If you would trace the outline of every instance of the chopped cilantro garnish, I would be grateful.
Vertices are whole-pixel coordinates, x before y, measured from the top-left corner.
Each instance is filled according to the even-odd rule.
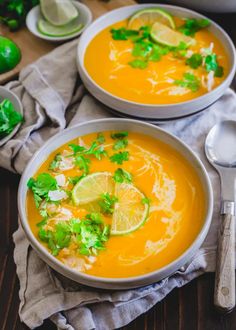
[[[180,31],[184,34],[188,36],[194,36],[196,32],[197,32],[202,29],[207,27],[210,25],[210,21],[207,19],[196,19],[192,18],[190,19],[186,19],[185,23],[181,26],[179,27],[179,31]]]
[[[61,155],[58,153],[54,158],[52,162],[51,162],[49,166],[49,170],[54,170],[58,168],[60,164],[60,162],[62,159]]]
[[[128,132],[126,131],[119,131],[121,132],[112,133],[111,136],[112,139],[122,139],[127,137],[128,136]]]
[[[123,28],[115,29],[111,29],[112,38],[115,40],[128,40],[128,39],[139,35],[139,32],[135,30],[127,30],[126,28],[122,27]]]
[[[139,41],[134,43],[134,47],[132,51],[132,55],[135,57],[145,57],[150,54],[153,48],[153,43],[149,41],[143,40]]]
[[[197,53],[195,54],[194,54],[189,58],[186,60],[186,64],[190,66],[191,68],[196,69],[200,66],[202,65],[203,59],[202,55]]]
[[[123,152],[121,152],[113,154],[110,158],[111,162],[114,162],[121,165],[124,161],[128,161],[129,159],[129,152],[125,151]]]
[[[83,146],[82,146],[75,144],[69,144],[69,146],[72,150],[75,156],[77,153],[81,153],[85,151],[87,149]]]
[[[174,83],[179,86],[187,88],[194,92],[195,92],[199,89],[200,85],[200,82],[198,78],[191,73],[187,72],[188,73],[185,73],[182,80],[175,80]]]
[[[47,173],[40,173],[36,179],[32,177],[28,180],[27,184],[28,188],[32,190],[34,196],[36,207],[38,208],[42,200],[48,198],[48,192],[50,191],[57,190],[58,188],[57,182],[54,177]]]
[[[94,155],[97,159],[101,160],[102,156],[105,156],[106,155],[106,151],[105,151],[103,146],[98,146],[97,142],[93,142],[91,146],[88,150],[84,151],[84,154],[89,155]]]
[[[113,147],[114,150],[120,150],[118,149],[126,148],[128,144],[128,140],[127,139],[124,139],[116,141]]]
[[[90,162],[91,162],[89,158],[87,158],[82,155],[79,155],[75,157],[75,165],[79,167],[79,169],[84,171],[84,174],[88,174],[89,172],[89,166]]]
[[[212,53],[212,54],[207,55],[205,59],[205,64],[206,70],[207,72],[214,71],[214,75],[217,77],[222,77],[223,75],[223,67],[218,64],[217,58],[216,54]]]
[[[101,209],[101,212],[105,214],[113,214],[114,210],[114,204],[118,201],[117,197],[113,196],[112,197],[109,193],[105,193],[101,195],[101,200],[98,202]]]
[[[104,243],[108,240],[110,232],[109,226],[104,224],[103,220],[101,215],[96,213],[92,213],[88,215],[87,214],[86,218],[81,220],[77,219],[73,219],[66,221],[62,221],[56,224],[54,230],[45,230],[44,228],[46,221],[44,220],[40,223],[38,225],[40,229],[38,234],[40,239],[48,244],[48,246],[51,251],[53,255],[57,255],[60,251],[62,249],[69,246],[72,240],[77,243],[79,253],[86,255],[97,254],[97,250],[101,250],[105,248]]]
[[[181,57],[179,58],[185,57],[187,52],[188,46],[185,42],[181,41],[178,46],[172,49],[173,53],[175,57]]]
[[[7,98],[0,103],[0,138],[6,136],[12,132],[17,124],[23,121],[23,117],[20,113],[16,111],[12,103],[11,103]]]
[[[132,67],[135,68],[144,69],[148,66],[148,62],[145,60],[140,59],[136,59],[132,61],[131,60],[128,64]]]
[[[121,183],[125,182],[130,183],[132,182],[132,175],[128,172],[125,170],[121,168],[118,168],[115,172],[113,177],[116,182]]]
[[[96,141],[100,144],[103,144],[105,142],[105,138],[103,134],[102,133],[98,133]]]

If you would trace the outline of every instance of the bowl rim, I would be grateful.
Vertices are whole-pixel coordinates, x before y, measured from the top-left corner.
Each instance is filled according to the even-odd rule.
[[[80,123],[74,126],[68,128],[58,133],[49,139],[33,156],[26,167],[22,175],[19,186],[17,199],[21,225],[31,245],[42,258],[48,264],[57,271],[70,278],[80,278],[84,281],[81,283],[90,282],[86,285],[92,286],[91,282],[108,285],[113,285],[116,287],[123,284],[127,285],[136,282],[147,280],[153,276],[166,271],[185,258],[199,247],[203,242],[209,230],[212,218],[213,210],[213,192],[210,180],[206,170],[200,158],[194,153],[189,146],[174,135],[159,127],[149,123],[145,123],[139,120],[115,118],[103,118]],[[26,185],[27,174],[28,170],[44,150],[60,136],[69,131],[79,130],[80,126],[92,125],[96,126],[97,123],[101,123],[103,122],[112,124],[116,122],[124,122],[136,125],[136,124],[154,129],[173,139],[190,155],[195,159],[201,173],[199,175],[206,186],[206,192],[205,192],[208,202],[206,206],[206,212],[204,216],[204,221],[200,230],[197,235],[187,249],[177,258],[163,267],[153,271],[140,275],[122,278],[123,277],[114,277],[114,278],[91,275],[73,269],[64,264],[55,257],[37,240],[32,231],[29,224],[26,212],[26,198],[22,201],[21,193]],[[143,286],[142,285],[131,285],[131,287]],[[97,284],[96,287],[100,287]],[[58,145],[55,150],[59,147]],[[76,281],[80,282],[79,279]]]
[[[3,91],[9,95],[8,97],[10,101],[14,100],[15,101],[17,105],[17,109],[14,109],[23,116],[23,107],[22,103],[17,95],[13,92],[7,88],[3,86],[0,86],[0,97],[2,98],[1,90],[2,91]],[[0,147],[4,145],[6,143],[16,134],[20,127],[23,123],[21,122],[19,122],[14,128],[10,134],[9,134],[4,137],[0,138]]]
[[[65,41],[78,37],[84,30],[88,28],[88,27],[91,23],[93,18],[92,13],[89,7],[82,3],[77,1],[72,1],[77,8],[78,9],[82,11],[86,16],[86,24],[78,31],[70,35],[62,36],[55,36],[55,37],[42,34],[39,30],[36,34],[35,31],[31,29],[30,24],[31,21],[34,21],[33,14],[35,13],[38,20],[41,14],[40,9],[40,5],[34,6],[28,13],[26,17],[26,25],[29,31],[35,36],[44,40],[55,42],[60,41]]]
[[[121,102],[125,102],[129,105],[138,106],[144,106],[151,109],[159,107],[166,108],[176,106],[182,106],[190,104],[195,101],[201,101],[206,99],[213,93],[217,93],[221,89],[223,84],[227,82],[227,80],[234,76],[236,69],[236,50],[234,45],[230,37],[226,31],[218,24],[213,20],[202,14],[197,12],[197,11],[185,8],[186,7],[165,4],[151,3],[147,3],[145,4],[139,4],[121,7],[104,14],[93,21],[85,32],[81,37],[78,43],[77,50],[77,64],[78,68],[79,68],[89,81],[92,84],[102,93],[116,101]],[[228,74],[218,86],[210,91],[202,95],[186,101],[176,103],[160,104],[156,104],[142,103],[129,100],[115,95],[106,90],[98,84],[93,79],[89,74],[85,67],[84,62],[84,56],[81,58],[79,54],[82,41],[86,38],[86,33],[89,33],[89,29],[94,25],[99,23],[104,20],[112,13],[122,11],[133,8],[134,9],[150,8],[152,7],[158,7],[166,9],[182,10],[187,13],[194,15],[196,15],[200,18],[208,19],[213,27],[221,32],[229,46],[232,52],[232,63],[229,70]],[[93,38],[96,36],[94,34]]]

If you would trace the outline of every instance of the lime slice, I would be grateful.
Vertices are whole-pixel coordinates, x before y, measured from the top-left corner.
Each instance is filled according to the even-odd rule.
[[[38,22],[38,28],[41,33],[48,36],[55,37],[61,37],[71,35],[81,30],[83,26],[83,24],[78,24],[78,21],[76,20],[73,21],[64,26],[61,27],[55,26],[51,24],[45,20],[44,19],[40,19]]]
[[[136,187],[131,184],[121,183],[123,184],[116,184],[115,195],[118,199],[118,201],[115,205],[114,214],[113,212],[111,231],[111,235],[123,235],[132,232],[140,227],[145,221],[148,215],[149,209],[149,205],[142,202],[145,197],[145,195],[140,192]]]
[[[141,10],[135,13],[130,18],[128,22],[128,27],[129,29],[138,30],[140,27],[145,26],[152,26],[155,22],[159,22],[166,25],[171,28],[175,29],[175,23],[172,16],[169,13],[162,9],[156,8],[149,8],[147,9]]]
[[[21,58],[21,52],[17,45],[14,42],[7,38],[0,36],[0,74],[7,72],[11,70],[20,62]]]
[[[101,197],[102,194],[106,193],[113,194],[114,190],[114,181],[112,177],[112,174],[108,172],[97,172],[92,174],[91,174],[82,179],[77,183],[73,189],[72,194],[72,198],[75,204],[77,205],[81,205],[91,203],[97,200]]]
[[[40,4],[42,13],[46,20],[53,25],[57,26],[61,26],[65,25],[69,23],[77,17],[78,17],[79,13],[77,9],[70,0],[40,0]]]
[[[162,23],[157,22],[155,23],[154,23],[151,29],[151,36],[153,40],[161,44],[168,46],[175,47],[179,46],[180,43],[183,42],[188,46],[195,43],[195,39],[192,38],[184,35],[181,33],[170,28]]]

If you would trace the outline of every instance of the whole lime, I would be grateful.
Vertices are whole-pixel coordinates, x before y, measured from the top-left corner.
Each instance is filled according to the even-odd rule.
[[[20,62],[21,58],[21,52],[18,46],[11,40],[5,37],[1,36],[0,37],[0,74],[4,73],[11,70]]]

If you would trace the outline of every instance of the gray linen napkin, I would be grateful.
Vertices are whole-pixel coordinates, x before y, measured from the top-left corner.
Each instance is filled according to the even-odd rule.
[[[21,320],[31,328],[39,326],[45,318],[50,318],[57,325],[58,329],[83,330],[97,329],[102,330],[108,330],[124,326],[140,315],[148,310],[176,287],[180,287],[207,271],[214,271],[217,229],[219,220],[219,177],[207,162],[203,150],[204,141],[207,133],[214,124],[224,119],[236,119],[236,95],[232,90],[228,90],[223,97],[208,109],[194,116],[163,125],[166,130],[175,134],[193,148],[205,165],[210,176],[214,190],[215,203],[213,221],[208,235],[202,247],[190,262],[172,276],[152,285],[142,288],[125,291],[103,291],[89,288],[70,281],[57,274],[44,263],[29,245],[21,228],[14,234],[15,249],[14,257],[20,282],[20,305],[19,312]],[[65,128],[87,120],[111,116],[104,107],[85,91],[78,76],[76,66],[76,40],[58,48],[21,72],[19,80],[10,83],[6,86],[19,96],[23,103],[25,122],[13,138],[0,148],[0,166],[15,172],[21,173],[34,152],[50,137]]]

